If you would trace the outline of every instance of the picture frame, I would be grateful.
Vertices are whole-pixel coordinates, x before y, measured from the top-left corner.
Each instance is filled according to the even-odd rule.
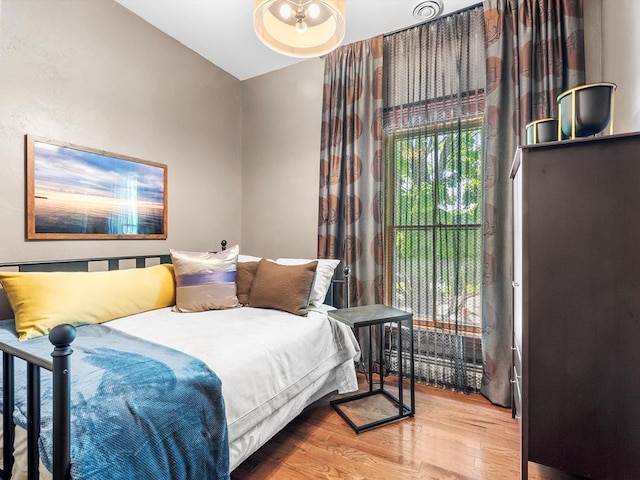
[[[162,164],[28,134],[25,136],[26,152],[26,240],[115,239],[167,239],[167,166]]]

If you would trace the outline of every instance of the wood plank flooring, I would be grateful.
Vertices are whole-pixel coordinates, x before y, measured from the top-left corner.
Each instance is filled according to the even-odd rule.
[[[518,427],[509,410],[492,405],[481,395],[465,395],[416,384],[416,416],[356,435],[325,399],[309,408],[231,474],[232,480],[418,480],[515,480],[519,478],[519,450]],[[577,478],[530,463],[530,480],[571,480]]]

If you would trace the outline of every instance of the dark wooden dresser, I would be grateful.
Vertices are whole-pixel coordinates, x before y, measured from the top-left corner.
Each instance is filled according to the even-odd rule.
[[[513,385],[514,409],[521,427],[522,457],[522,478],[528,478],[528,460],[592,479],[630,480],[640,478],[640,134],[624,134],[520,147],[516,153],[512,170],[514,197],[514,352]]]

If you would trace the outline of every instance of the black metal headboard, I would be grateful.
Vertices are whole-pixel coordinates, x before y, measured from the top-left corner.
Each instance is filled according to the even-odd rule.
[[[161,263],[171,263],[170,255],[166,254],[158,254],[156,255],[148,255],[117,257],[109,257],[85,259],[54,260],[46,261],[22,262],[6,263],[0,264],[0,267],[17,267],[18,271],[23,272],[46,272],[61,271],[76,272],[89,271],[90,264],[104,262],[108,262],[108,270],[119,270],[121,260],[135,260],[135,268],[146,268],[148,260],[157,260]]]
[[[335,302],[335,297],[336,297],[334,289],[337,288],[342,287],[342,297],[343,303],[342,308],[349,308],[350,304],[350,284],[349,279],[350,273],[350,269],[348,266],[343,268],[342,273],[342,278],[339,278],[336,274],[338,270],[334,274],[331,285],[327,292],[324,302],[325,304],[340,308]]]
[[[166,264],[171,263],[171,258],[169,254],[164,254],[137,255],[129,256],[107,257],[84,259],[50,260],[23,262],[18,262],[0,263],[0,268],[16,267],[19,272],[50,272],[57,271],[80,272],[88,272],[91,264],[107,262],[108,266],[108,270],[120,270],[120,261],[135,260],[135,268],[144,268],[150,263],[154,263]],[[221,250],[225,250],[227,245],[227,240],[221,240]]]
[[[171,258],[169,254],[152,254],[150,255],[141,255],[79,259],[51,260],[24,262],[18,262],[0,263],[0,269],[9,268],[13,268],[20,272],[52,272],[56,271],[77,272],[86,272],[90,271],[92,265],[98,264],[106,262],[106,266],[108,270],[119,270],[121,266],[120,262],[135,261],[135,268],[144,268],[152,264],[171,264]],[[334,300],[334,288],[343,287],[343,298],[346,299],[347,307],[350,297],[350,285],[348,280],[350,273],[349,267],[345,267],[342,271],[342,276],[337,275],[338,269],[332,281],[332,285],[329,289],[324,303],[331,305],[335,305]],[[222,240],[220,243],[222,251],[226,250],[227,244],[227,240]],[[0,297],[0,319],[2,312],[2,300]]]

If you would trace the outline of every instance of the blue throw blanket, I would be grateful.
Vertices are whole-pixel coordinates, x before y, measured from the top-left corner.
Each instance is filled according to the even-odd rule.
[[[173,479],[178,480],[229,479],[229,453],[226,420],[220,380],[204,363],[185,354],[123,333],[102,324],[79,327],[71,356],[71,477],[76,480],[144,480]],[[44,466],[52,470],[52,390],[51,373],[42,371],[42,424],[40,453]],[[18,343],[13,321],[1,321],[0,326],[0,341],[49,359],[53,348],[46,336]],[[14,417],[16,424],[26,429],[26,363],[16,358],[16,406]]]

